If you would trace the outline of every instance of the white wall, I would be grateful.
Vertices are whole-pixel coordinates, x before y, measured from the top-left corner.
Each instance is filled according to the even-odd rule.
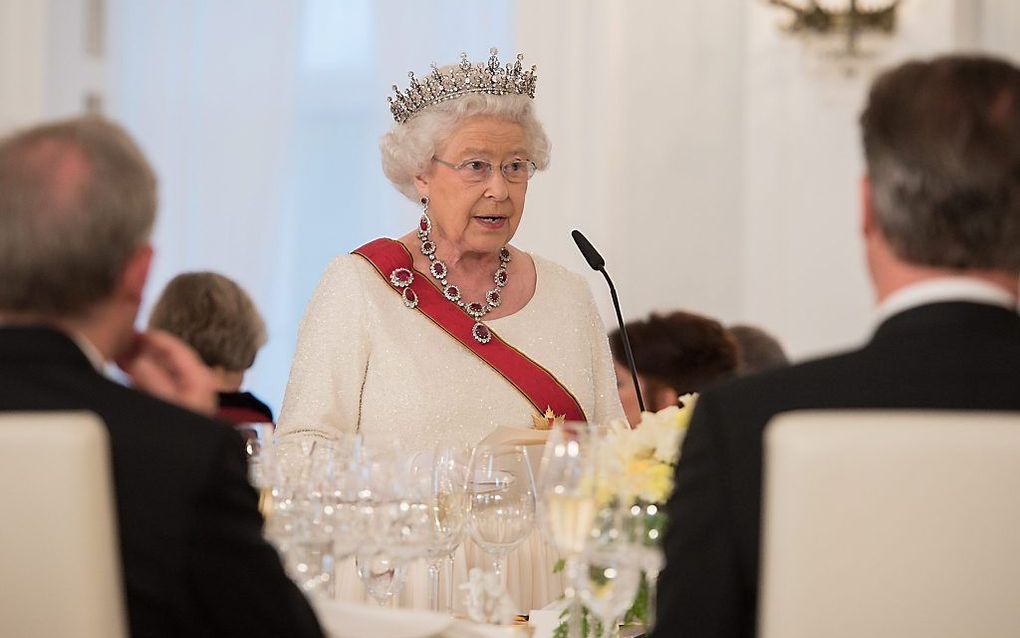
[[[853,344],[870,333],[872,300],[859,239],[859,179],[863,172],[857,122],[871,80],[878,71],[908,57],[925,56],[954,49],[956,41],[955,2],[951,0],[917,0],[903,4],[899,30],[894,38],[876,45],[873,57],[850,64],[826,56],[776,28],[782,14],[761,3],[748,3],[748,44],[745,63],[743,225],[741,309],[737,318],[777,330],[794,356],[813,354]]]
[[[787,14],[760,1],[736,0],[657,2],[520,0],[518,34],[521,48],[541,64],[536,104],[553,140],[553,167],[533,182],[520,243],[579,270],[585,267],[566,237],[570,227],[583,228],[605,255],[630,319],[657,309],[687,308],[730,321],[752,322],[776,333],[797,359],[855,344],[870,332],[872,300],[858,237],[858,183],[863,170],[856,122],[870,81],[879,70],[907,58],[965,49],[981,49],[1015,57],[1020,50],[1020,4],[1011,0],[904,0],[895,37],[866,42],[870,55],[849,65],[825,54],[825,47],[793,37],[779,29]],[[615,324],[603,282],[591,276],[607,325]]]
[[[739,0],[666,3],[570,0],[555,2],[523,0],[519,3],[519,48],[540,66],[536,105],[553,143],[551,168],[533,180],[518,244],[554,259],[576,270],[590,272],[569,237],[570,228],[580,228],[606,257],[608,269],[618,285],[626,316],[635,317],[654,309],[695,308],[711,314],[732,316],[740,310],[740,216],[744,41],[744,3]],[[589,278],[608,323],[615,323],[604,281],[592,272]]]

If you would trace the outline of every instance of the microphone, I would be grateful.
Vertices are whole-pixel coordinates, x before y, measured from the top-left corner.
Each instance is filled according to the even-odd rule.
[[[591,268],[601,273],[608,283],[621,334],[625,354],[632,378],[640,410],[644,413],[645,407],[638,380],[636,368],[625,324],[623,320],[617,293],[613,283],[605,269],[605,260],[581,232],[575,229],[570,233],[580,251]]]

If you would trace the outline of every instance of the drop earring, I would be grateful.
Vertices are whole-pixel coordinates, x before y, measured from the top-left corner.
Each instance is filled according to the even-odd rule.
[[[421,240],[426,240],[432,229],[432,223],[428,214],[429,206],[429,200],[428,196],[421,196],[420,203],[422,204],[423,208],[419,222],[418,235]]]

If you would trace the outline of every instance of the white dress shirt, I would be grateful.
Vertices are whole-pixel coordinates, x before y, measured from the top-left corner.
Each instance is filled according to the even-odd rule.
[[[933,303],[958,301],[984,304],[1017,310],[1017,296],[981,279],[963,276],[948,276],[927,280],[901,288],[887,297],[876,309],[876,325],[895,315],[912,308]]]

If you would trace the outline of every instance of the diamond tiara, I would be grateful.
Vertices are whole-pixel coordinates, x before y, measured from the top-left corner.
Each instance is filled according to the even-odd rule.
[[[493,47],[488,63],[473,65],[468,59],[466,53],[461,53],[461,63],[444,73],[433,64],[431,73],[419,82],[413,72],[409,72],[410,84],[402,93],[396,85],[392,87],[397,96],[387,98],[396,123],[403,123],[429,106],[472,93],[499,95],[519,94],[534,98],[537,77],[535,65],[525,72],[522,66],[523,54],[517,54],[515,63],[502,67],[497,57],[498,51]]]

